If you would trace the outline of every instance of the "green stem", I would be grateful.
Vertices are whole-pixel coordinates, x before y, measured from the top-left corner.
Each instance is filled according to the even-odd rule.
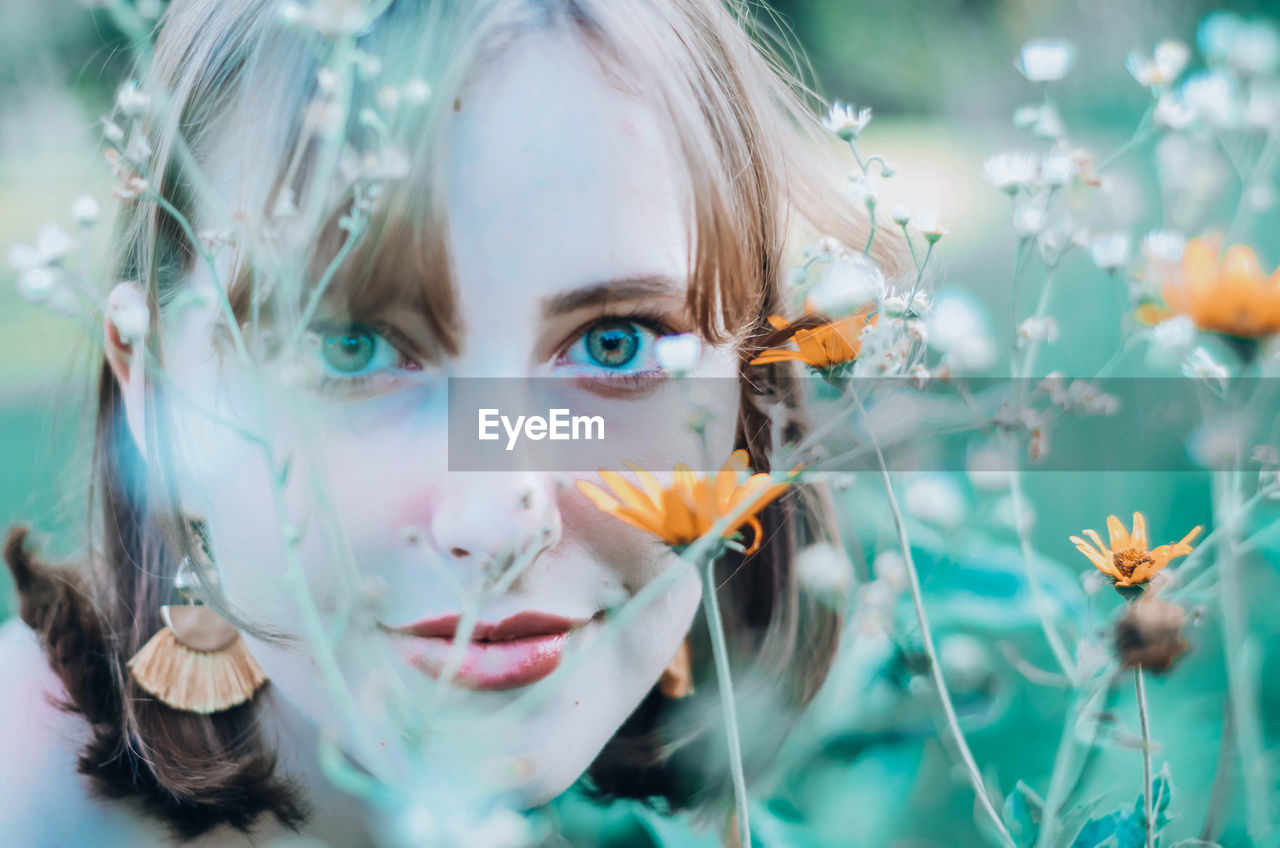
[[[716,557],[708,557],[701,571],[704,597],[704,610],[710,635],[717,676],[717,684],[724,715],[730,769],[733,780],[740,848],[750,848],[751,842],[748,814],[748,802],[743,767],[736,707],[726,644],[714,576]]]
[[[1060,823],[1058,819],[1060,810],[1064,806],[1074,781],[1069,773],[1074,762],[1075,736],[1075,726],[1080,706],[1081,698],[1078,690],[1072,699],[1066,714],[1058,747],[1055,755],[1054,764],[1041,822],[1041,828],[1036,842],[1037,848],[1050,848],[1054,845]]]
[[[1144,779],[1143,785],[1145,832],[1145,848],[1154,848],[1154,839],[1155,827],[1150,734],[1144,681],[1141,665],[1134,667],[1135,688],[1141,735]]]
[[[979,769],[962,731],[942,672],[923,599],[921,587],[902,513],[897,500],[889,471],[866,410],[851,383],[849,390],[865,423],[876,453],[889,507],[893,517],[900,551],[904,561],[911,595],[931,678],[935,686],[953,742],[961,756],[972,787],[981,805],[1005,845],[1014,848],[1015,843],[987,791]]]

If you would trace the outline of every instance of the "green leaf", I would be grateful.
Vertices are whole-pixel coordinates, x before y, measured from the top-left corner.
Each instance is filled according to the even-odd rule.
[[[1005,800],[1002,817],[1006,826],[1019,848],[1033,848],[1039,837],[1040,824],[1043,814],[1043,800],[1028,786],[1020,780],[1014,790]]]

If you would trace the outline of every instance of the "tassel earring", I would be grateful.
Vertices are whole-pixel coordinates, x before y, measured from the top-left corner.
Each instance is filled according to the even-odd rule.
[[[663,672],[657,684],[661,694],[670,699],[681,699],[694,693],[691,665],[691,645],[687,635],[679,647],[675,655]]]
[[[267,678],[238,631],[230,622],[195,598],[196,581],[190,556],[184,558],[175,577],[174,588],[186,600],[186,604],[162,606],[160,612],[165,625],[127,662],[133,678],[146,691],[168,706],[181,711],[203,714],[216,713],[247,702],[265,683]],[[200,541],[198,548],[204,555],[202,565],[212,566],[207,539],[199,522],[191,521]]]

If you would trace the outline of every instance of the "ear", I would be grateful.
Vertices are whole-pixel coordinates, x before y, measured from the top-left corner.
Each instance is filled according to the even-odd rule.
[[[131,435],[140,454],[148,460],[146,441],[146,372],[145,337],[150,322],[144,294],[136,282],[119,282],[109,294],[104,314],[105,358],[119,386]]]

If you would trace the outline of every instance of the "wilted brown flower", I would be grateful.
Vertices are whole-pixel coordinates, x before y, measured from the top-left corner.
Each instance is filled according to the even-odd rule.
[[[1158,672],[1167,671],[1189,646],[1182,633],[1186,618],[1184,609],[1176,604],[1162,600],[1153,595],[1145,595],[1129,605],[1115,625],[1115,642],[1116,652],[1124,668],[1140,667]]]

